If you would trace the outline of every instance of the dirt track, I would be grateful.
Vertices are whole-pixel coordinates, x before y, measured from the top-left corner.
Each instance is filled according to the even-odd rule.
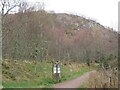
[[[76,78],[72,80],[63,82],[64,83],[59,83],[54,85],[54,88],[76,88],[80,87],[80,85],[84,82],[88,80],[86,79],[88,79],[90,74],[93,73],[97,72],[94,70],[89,72],[88,72],[79,77]]]

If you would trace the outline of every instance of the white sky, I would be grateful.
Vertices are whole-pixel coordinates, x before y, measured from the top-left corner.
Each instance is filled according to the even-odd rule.
[[[86,16],[87,17],[93,18],[94,19],[101,24],[105,26],[108,26],[114,28],[116,30],[118,30],[118,1],[120,1],[120,0],[28,0],[26,1],[33,2],[39,2],[44,1],[45,5],[45,10],[50,10],[61,13],[66,12],[70,13],[74,13]]]

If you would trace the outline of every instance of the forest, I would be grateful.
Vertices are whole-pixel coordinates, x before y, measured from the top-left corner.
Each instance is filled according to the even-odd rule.
[[[49,12],[44,10],[44,8],[43,4],[39,4],[34,6],[28,6],[30,5],[26,2],[20,2],[18,12],[13,13],[9,13],[10,10],[16,6],[17,6],[15,2],[14,1],[13,7],[8,6],[10,7],[6,13],[5,7],[8,7],[6,3],[7,3],[6,0],[3,0],[2,15],[2,42],[3,64],[2,62],[3,68],[3,75],[6,81],[7,81],[6,77],[7,79],[6,73],[8,76],[12,74],[7,73],[6,69],[12,67],[10,66],[5,66],[10,64],[7,64],[8,63],[13,63],[14,66],[14,61],[15,59],[16,61],[15,62],[20,62],[24,61],[28,62],[32,62],[34,61],[38,63],[50,62],[51,63],[56,61],[73,63],[83,63],[87,65],[88,67],[94,64],[99,64],[100,72],[102,68],[102,70],[105,71],[104,74],[107,73],[107,76],[111,78],[115,77],[117,78],[117,76],[116,72],[117,68],[118,48],[118,32],[114,31],[112,28],[106,27],[95,21],[84,17],[85,16],[80,16],[71,14],[63,13],[56,13],[52,11]],[[115,81],[112,82],[118,83],[116,78]],[[116,88],[116,85],[111,86]],[[7,60],[9,61],[6,64],[6,61]]]

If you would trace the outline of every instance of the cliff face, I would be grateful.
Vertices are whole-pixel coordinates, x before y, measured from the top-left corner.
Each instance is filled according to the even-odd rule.
[[[5,35],[5,37],[3,40],[3,49],[4,57],[7,58],[18,58],[27,59],[35,57],[39,59],[50,57],[60,59],[68,59],[81,60],[89,58],[92,59],[97,59],[98,57],[112,54],[113,56],[117,56],[118,44],[118,39],[117,32],[111,30],[107,28],[106,28],[95,21],[88,19],[82,18],[84,17],[69,14],[61,13],[48,13],[44,11],[41,11],[37,12],[33,11],[33,12],[18,13],[13,15],[9,15],[5,18],[5,22],[4,27],[5,27],[5,31],[3,31],[3,35]],[[6,32],[9,31],[9,33]]]

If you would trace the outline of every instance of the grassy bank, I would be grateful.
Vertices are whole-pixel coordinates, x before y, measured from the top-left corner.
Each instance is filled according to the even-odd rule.
[[[36,61],[38,62],[31,61],[27,61],[23,60],[25,61],[9,60],[3,60],[2,67],[3,67],[2,70],[3,76],[2,74],[3,82],[3,87],[8,88],[21,87],[28,88],[26,87],[33,88],[39,88],[48,87],[52,87],[55,82],[53,81],[52,74],[52,62],[48,61],[42,61],[44,62]],[[72,63],[65,63],[67,64],[61,63],[61,82],[66,81],[64,80],[69,80],[81,75],[93,69],[93,68],[87,66],[83,64],[75,63],[76,62]]]

